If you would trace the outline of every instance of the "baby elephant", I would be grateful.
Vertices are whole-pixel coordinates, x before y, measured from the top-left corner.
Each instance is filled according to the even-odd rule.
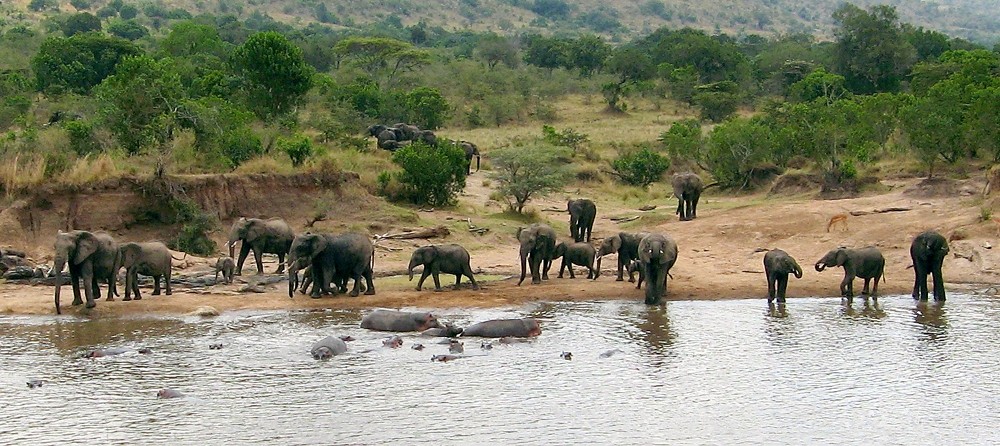
[[[793,258],[784,251],[779,249],[774,249],[767,252],[763,259],[764,269],[768,284],[768,302],[770,305],[776,298],[778,303],[784,303],[789,273],[794,274],[796,278],[801,278],[803,273],[801,268]]]
[[[598,275],[598,271],[594,268],[594,263],[596,255],[596,250],[592,245],[586,242],[579,242],[568,244],[561,242],[555,246],[553,260],[562,257],[562,261],[558,277],[562,279],[565,269],[569,269],[570,278],[575,278],[572,266],[577,265],[586,267],[588,271],[587,279],[596,279]]]
[[[413,269],[418,265],[423,265],[423,271],[415,290],[420,291],[425,280],[429,275],[433,275],[434,282],[436,291],[441,291],[439,273],[452,274],[456,276],[455,290],[459,287],[463,274],[471,280],[473,290],[478,290],[479,287],[474,277],[470,264],[470,255],[464,247],[456,244],[447,244],[443,245],[433,245],[417,248],[411,256],[408,268],[409,280],[413,281]]]
[[[878,284],[880,279],[884,280],[883,276],[885,263],[884,257],[877,248],[871,246],[858,249],[838,248],[830,251],[815,264],[816,271],[822,272],[826,267],[835,267],[840,266],[844,267],[845,276],[840,285],[841,295],[847,297],[850,304],[853,297],[853,278],[859,277],[865,280],[862,294],[877,297]],[[874,282],[869,293],[869,285],[872,278]]]
[[[217,284],[220,271],[226,284],[231,284],[233,275],[235,268],[235,261],[230,257],[220,257],[217,261],[214,267],[215,281]]]

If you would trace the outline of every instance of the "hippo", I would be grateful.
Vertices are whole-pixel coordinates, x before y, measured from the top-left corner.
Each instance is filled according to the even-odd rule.
[[[212,350],[220,350],[223,348],[223,344],[221,343],[213,343],[209,345],[209,349]]]
[[[608,358],[618,353],[621,353],[621,350],[617,349],[612,349],[599,354],[599,358]]]
[[[313,358],[319,360],[328,359],[346,352],[348,348],[346,344],[343,340],[331,336],[327,336],[313,344],[310,351]]]
[[[449,354],[447,355],[433,355],[431,359],[432,362],[445,362],[453,360],[462,358],[464,356],[456,355]]]
[[[414,350],[421,351],[425,348],[423,344],[417,343],[410,347]]]
[[[361,328],[381,331],[398,332],[408,332],[417,331],[421,332],[431,328],[441,328],[442,326],[433,314],[425,312],[406,312],[390,310],[376,310],[364,317],[361,322]]]
[[[102,349],[92,350],[85,353],[80,357],[87,358],[96,358],[108,356],[113,356],[122,354],[127,352],[129,350],[125,348],[110,348],[108,349]]]
[[[475,324],[466,328],[462,336],[487,337],[491,338],[512,337],[531,337],[541,335],[541,329],[537,321],[532,318],[525,318],[521,319],[513,319],[491,320]]]
[[[422,336],[435,337],[457,337],[463,332],[463,328],[454,325],[450,323],[446,323],[443,327],[437,328],[432,328],[425,330],[421,333]]]
[[[570,352],[565,351],[560,354],[560,356],[561,358],[567,360],[572,360],[572,353]]]
[[[157,398],[162,399],[183,398],[185,395],[179,391],[174,389],[165,388],[160,390],[159,390],[157,394]]]
[[[397,348],[401,347],[403,343],[403,339],[398,335],[394,335],[387,339],[383,340],[383,346],[391,348]]]
[[[492,350],[493,348],[493,344],[490,342],[486,341],[482,341],[480,347],[484,350]]]
[[[40,388],[45,382],[45,381],[38,379],[33,379],[28,381],[27,382],[27,387],[32,389],[36,388]]]
[[[449,345],[449,349],[450,353],[463,353],[464,351],[464,345],[463,343],[453,339]]]

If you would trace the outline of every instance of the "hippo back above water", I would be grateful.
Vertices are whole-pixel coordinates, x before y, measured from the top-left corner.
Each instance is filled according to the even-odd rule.
[[[406,312],[391,310],[376,310],[364,317],[361,322],[361,328],[381,331],[400,332],[423,331],[432,328],[441,328],[442,326],[433,314],[425,312]]]
[[[314,343],[310,351],[313,358],[318,360],[323,359],[328,359],[334,356],[344,354],[348,348],[346,344],[342,339],[331,336],[328,336]]]
[[[513,337],[531,337],[541,335],[541,328],[535,319],[531,318],[524,318],[522,319],[512,319],[490,320],[474,324],[464,329],[463,336],[490,337],[490,338]]]

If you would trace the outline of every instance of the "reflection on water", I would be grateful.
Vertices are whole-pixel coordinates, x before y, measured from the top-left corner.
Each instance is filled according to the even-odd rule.
[[[381,340],[389,335],[357,328],[363,311],[228,313],[213,319],[189,318],[89,320],[66,317],[0,317],[0,352],[4,373],[0,375],[0,444],[58,444],[86,439],[89,444],[439,444],[443,443],[734,444],[994,444],[1000,386],[1000,299],[957,295],[945,305],[914,302],[906,295],[850,304],[833,299],[794,299],[785,304],[767,305],[763,299],[713,302],[670,302],[654,308],[632,301],[541,303],[518,309],[438,309],[441,318],[465,325],[486,319],[531,316],[542,320],[544,335],[531,342],[480,349],[478,340],[465,340],[466,359],[432,364],[430,356],[447,353],[448,346],[408,333],[401,349],[382,348]],[[326,335],[352,335],[349,354],[322,363],[310,359],[308,346]],[[79,354],[95,348],[127,348],[128,353],[95,359],[80,359]],[[156,391],[167,386],[187,394],[187,399],[156,400]],[[914,420],[928,413],[935,419],[914,430]],[[44,379],[45,386],[29,390],[26,381]],[[417,341],[427,346],[423,352],[408,348]],[[153,350],[149,356],[134,352],[141,346]],[[563,350],[574,354],[570,362],[559,357]]]

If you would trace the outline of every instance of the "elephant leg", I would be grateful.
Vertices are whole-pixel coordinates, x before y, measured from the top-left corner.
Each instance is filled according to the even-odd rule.
[[[355,273],[352,277],[354,281],[354,285],[352,290],[348,295],[352,297],[356,297],[360,295],[360,291],[362,276],[363,275],[359,273]]]
[[[571,279],[575,279],[575,274],[573,270],[573,266],[574,266],[573,262],[567,262],[568,271]]]
[[[549,279],[547,274],[551,267],[552,261],[551,259],[542,259],[542,280],[549,280]]]
[[[562,260],[559,272],[557,278],[563,278],[564,274],[564,271],[567,265],[567,263],[565,257],[565,255]]]
[[[80,283],[81,279],[79,271],[75,272],[71,266],[70,271],[70,279],[73,292],[74,298],[72,305],[82,305],[83,303],[80,290]]]
[[[107,293],[106,301],[114,301],[115,293],[114,288],[114,284],[115,282],[113,278],[108,280],[107,281],[108,290]]]
[[[84,293],[86,298],[86,308],[93,308],[97,305],[94,300],[93,289],[93,266],[90,260],[85,260],[82,265],[80,272],[84,289]]]
[[[912,294],[912,298],[915,300],[918,300],[920,295],[920,288],[919,286],[921,277],[920,276],[919,268],[914,264],[914,276],[915,276]]]
[[[474,275],[471,269],[471,266],[467,265],[463,269],[463,274],[468,277],[472,285],[472,290],[478,290],[479,286],[475,279]]]
[[[125,282],[124,286],[125,290],[125,295],[122,301],[131,301],[133,292],[132,287],[132,282],[131,278],[130,269],[126,269],[125,274]]]
[[[258,246],[253,246],[252,248],[254,255],[257,268],[257,274],[263,274],[262,255],[263,254],[262,249]]]
[[[99,279],[95,274],[92,280],[92,281],[91,285],[94,293],[94,297],[95,299],[99,299],[101,297],[101,293],[99,283]]]
[[[164,278],[165,294],[169,296],[170,295],[172,295],[171,279],[172,273],[169,268],[164,276]]]
[[[152,295],[156,296],[161,294],[160,277],[159,275],[153,275],[154,288],[152,294]]]
[[[870,278],[865,278],[864,280],[864,284],[863,289],[861,293],[863,295],[869,295],[870,291]]]
[[[286,254],[278,252],[278,256],[279,262],[278,268],[275,273],[276,274],[282,274],[284,271],[285,267],[285,263],[284,259]]]
[[[440,272],[440,268],[439,267],[435,265],[435,266],[431,268],[432,279],[433,279],[435,286],[435,291],[441,291],[442,289],[440,285],[440,280],[439,276]]]
[[[784,303],[785,301],[788,278],[788,274],[782,274],[777,276],[777,283],[776,298],[778,303]]]
[[[131,280],[133,293],[135,297],[134,296],[134,300],[141,300],[140,290],[138,284],[138,276],[136,271],[133,267],[127,274],[127,277]]]
[[[532,284],[541,284],[540,268],[542,263],[540,257],[533,253],[530,256],[529,263],[532,279]]]
[[[771,274],[767,274],[768,296],[768,302],[771,303],[776,297],[776,284],[777,280],[775,276]]]
[[[246,259],[249,254],[251,248],[248,243],[244,242],[241,245],[240,253],[238,258],[237,263],[236,269],[234,275],[242,275],[242,269],[244,265]]]
[[[423,270],[420,278],[417,285],[416,289],[417,291],[421,291],[422,290],[422,286],[425,280],[430,274],[430,268],[426,266],[425,266]]]
[[[624,281],[623,276],[624,264],[620,253],[618,257],[617,276],[616,281]],[[632,272],[630,270],[629,275],[629,282],[633,282],[634,280]]]
[[[929,273],[923,264],[913,266],[917,277],[915,286],[916,290],[915,293],[917,298],[922,301],[928,301],[928,294],[927,277]],[[922,263],[920,260],[914,263]]]
[[[454,289],[456,290],[460,288],[460,285],[462,277],[462,273],[457,273],[459,274],[455,274],[456,278],[456,281],[453,288]]]
[[[943,280],[943,275],[941,269],[941,265],[943,262],[943,258],[932,267],[933,288],[934,300],[936,301],[943,302],[946,300],[945,291]]]
[[[365,279],[366,283],[366,291],[363,293],[366,295],[375,295],[375,289],[373,281],[373,270],[370,268],[366,268],[362,275]]]
[[[324,281],[326,277],[322,268],[314,264],[312,270],[311,270],[313,286],[309,296],[315,300],[321,297],[322,292],[326,290],[327,286]]]

